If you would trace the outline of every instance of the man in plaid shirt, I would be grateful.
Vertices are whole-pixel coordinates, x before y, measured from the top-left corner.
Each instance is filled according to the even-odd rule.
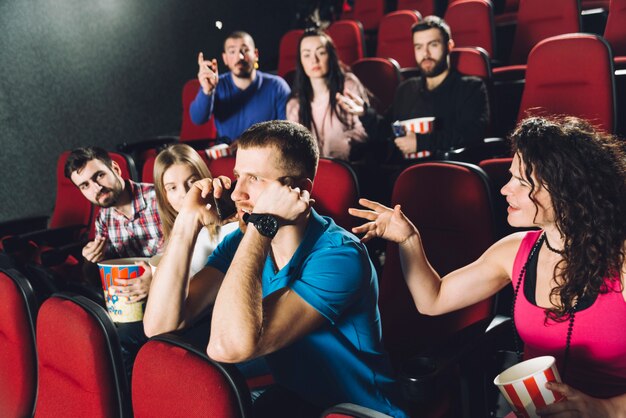
[[[100,208],[99,216],[96,220],[96,238],[83,247],[82,254],[88,263],[96,263],[104,259],[134,257],[149,257],[157,254],[163,242],[161,223],[157,208],[156,192],[152,184],[137,183],[122,178],[120,166],[113,161],[105,150],[97,147],[86,147],[73,150],[67,158],[64,175],[72,181],[89,201]],[[127,369],[129,374],[137,351],[147,338],[143,332],[143,322],[117,324]],[[138,301],[147,298],[152,278],[150,266],[144,261],[138,263],[144,268],[144,273],[138,278],[128,280],[127,286],[112,286],[112,290],[129,297],[130,301]]]

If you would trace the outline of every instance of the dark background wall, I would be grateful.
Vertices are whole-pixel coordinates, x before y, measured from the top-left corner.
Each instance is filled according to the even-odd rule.
[[[279,38],[295,21],[295,2],[280,1],[152,0],[0,0],[0,221],[51,213],[54,204],[56,159],[62,151],[84,145],[99,145],[112,151],[119,142],[134,142],[148,136],[177,132],[180,126],[181,110],[180,97],[183,83],[197,74],[197,53],[204,50],[205,56],[221,58],[223,38],[231,31],[241,29],[251,32],[260,51],[261,70],[272,70],[276,66]],[[216,28],[215,21],[222,21],[222,30]]]

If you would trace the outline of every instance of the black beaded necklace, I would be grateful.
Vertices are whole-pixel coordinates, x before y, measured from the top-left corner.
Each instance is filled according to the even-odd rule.
[[[563,255],[564,252],[554,249],[549,245],[545,232],[540,237],[533,246],[525,263],[521,270],[515,287],[511,309],[511,318],[513,318],[513,329],[515,350],[519,361],[522,361],[521,341],[515,325],[515,317],[514,315],[516,302],[522,280],[525,276],[529,263],[540,249],[543,243],[545,242],[548,249],[558,254]],[[569,312],[569,321],[566,339],[566,344],[564,352],[561,377],[564,378],[566,373],[573,330],[575,318],[576,309],[578,301]]]

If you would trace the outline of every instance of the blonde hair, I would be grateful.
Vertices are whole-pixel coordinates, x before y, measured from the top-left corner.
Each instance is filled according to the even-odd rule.
[[[167,196],[163,180],[164,173],[172,166],[176,164],[184,164],[190,167],[192,171],[199,179],[208,178],[213,178],[207,166],[201,157],[193,148],[185,144],[179,143],[167,147],[158,154],[155,162],[153,174],[157,200],[158,210],[162,223],[162,228],[164,236],[164,240],[167,241],[172,230],[177,213],[167,199]],[[219,227],[215,225],[208,227],[211,240],[216,240],[219,232]]]

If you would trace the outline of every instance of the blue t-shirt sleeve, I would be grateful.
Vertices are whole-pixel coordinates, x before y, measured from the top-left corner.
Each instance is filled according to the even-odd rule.
[[[200,87],[195,99],[191,104],[189,109],[190,117],[193,123],[197,125],[201,125],[205,123],[209,120],[211,115],[213,111],[214,95],[216,94],[216,89],[209,95],[205,95]]]
[[[232,260],[240,242],[243,236],[241,231],[237,230],[225,236],[215,249],[209,256],[206,265],[213,267],[225,274],[230,266]]]
[[[341,245],[324,248],[313,252],[304,265],[300,277],[296,279],[288,286],[333,324],[341,315],[347,309],[363,296],[363,292],[368,288],[372,273],[370,263],[365,251],[355,242],[348,240]]]

